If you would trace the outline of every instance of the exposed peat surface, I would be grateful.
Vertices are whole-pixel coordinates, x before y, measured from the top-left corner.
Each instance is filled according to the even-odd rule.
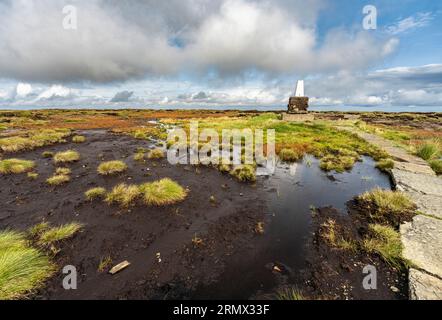
[[[43,288],[30,297],[36,299],[246,299],[273,297],[277,289],[286,286],[296,286],[310,298],[355,298],[360,299],[389,298],[404,298],[403,275],[394,274],[378,257],[368,257],[358,254],[346,259],[346,254],[329,251],[317,239],[317,229],[327,216],[333,216],[349,224],[347,204],[353,197],[376,187],[391,189],[390,177],[376,169],[374,161],[366,157],[356,163],[352,171],[341,174],[321,171],[315,158],[308,156],[300,163],[293,165],[279,164],[273,176],[259,177],[255,184],[242,183],[212,168],[201,166],[170,165],[166,160],[147,160],[143,163],[133,160],[136,149],[154,147],[149,142],[111,133],[105,130],[76,131],[87,138],[82,144],[66,143],[11,155],[22,159],[35,160],[39,179],[31,180],[24,175],[0,175],[0,229],[25,230],[45,220],[55,226],[75,221],[84,224],[84,228],[71,239],[59,244],[60,252],[53,257],[60,270]],[[85,200],[84,192],[93,187],[104,187],[109,191],[118,183],[137,184],[158,180],[166,177],[173,179],[188,190],[188,196],[182,203],[158,208],[140,203],[125,209],[98,201]],[[81,156],[80,161],[67,165],[72,171],[70,183],[56,187],[48,186],[45,182],[57,168],[52,159],[44,159],[41,154],[45,151],[57,152],[71,149],[78,151]],[[370,262],[380,267],[380,289],[375,294],[362,289],[362,267]],[[122,160],[128,165],[127,171],[115,176],[101,176],[96,171],[101,161]],[[78,273],[78,290],[63,290],[61,268],[66,265],[76,266]],[[128,268],[115,275],[108,274],[109,268],[125,260],[131,263]],[[100,261],[109,256],[112,262],[104,271],[97,271]],[[323,258],[330,262],[330,274],[323,270]],[[264,233],[256,232],[256,226],[263,221]],[[400,293],[392,293],[390,287],[396,283]],[[347,284],[352,288],[342,288]]]

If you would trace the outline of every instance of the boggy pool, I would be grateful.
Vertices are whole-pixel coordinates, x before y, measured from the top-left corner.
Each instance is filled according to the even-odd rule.
[[[319,161],[313,157],[307,156],[302,162],[292,165],[278,164],[275,173],[265,179],[264,184],[268,197],[268,209],[265,234],[258,240],[259,244],[238,255],[233,256],[217,283],[197,289],[193,298],[198,299],[248,299],[262,292],[269,292],[278,284],[277,278],[272,271],[272,264],[276,263],[295,274],[305,266],[306,244],[311,231],[310,225],[312,217],[311,212],[312,208],[331,206],[337,209],[343,214],[347,214],[346,203],[355,196],[377,187],[391,189],[391,183],[388,175],[375,168],[375,162],[370,158],[364,156],[361,162],[357,162],[351,172],[339,173],[322,171],[319,167]]]

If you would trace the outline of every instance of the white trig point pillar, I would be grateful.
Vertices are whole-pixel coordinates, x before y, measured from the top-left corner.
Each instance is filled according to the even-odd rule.
[[[295,97],[303,97],[305,96],[304,87],[304,80],[299,80],[298,82],[297,80],[297,84],[295,93]]]

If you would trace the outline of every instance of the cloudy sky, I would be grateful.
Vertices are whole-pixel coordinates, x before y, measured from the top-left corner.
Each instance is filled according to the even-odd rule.
[[[371,107],[380,110],[395,110],[399,107],[412,107],[419,111],[442,110],[442,2],[431,0],[372,1],[319,0],[128,0],[0,0],[0,108],[87,107],[235,108],[233,107],[284,109],[298,79],[306,79],[306,95],[311,96],[311,104],[317,108],[330,109],[339,108],[354,109]],[[377,9],[377,29],[365,30],[363,9],[368,3]]]

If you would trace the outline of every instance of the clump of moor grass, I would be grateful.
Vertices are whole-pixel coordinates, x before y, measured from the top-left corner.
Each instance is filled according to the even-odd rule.
[[[42,157],[45,158],[53,158],[54,156],[54,152],[46,151],[45,150],[42,154]]]
[[[292,149],[287,148],[283,148],[279,153],[279,157],[282,161],[291,163],[300,160],[304,157],[304,153],[299,151],[296,151]]]
[[[143,162],[145,159],[145,153],[142,151],[137,151],[134,155],[134,160],[139,162]]]
[[[70,238],[81,229],[83,225],[79,223],[75,222],[68,224],[57,227],[50,228],[45,230],[39,235],[38,244],[45,246]]]
[[[148,159],[161,159],[165,157],[165,153],[162,149],[156,148],[157,149],[150,150],[148,154]]]
[[[250,165],[237,165],[239,166],[235,166],[230,172],[230,176],[231,175],[240,181],[245,182],[255,182],[256,180],[256,172],[254,166]]]
[[[0,231],[0,300],[8,300],[24,298],[28,293],[37,289],[43,285],[44,281],[51,277],[55,269],[54,265],[50,262],[49,258],[38,250],[29,246],[28,242],[23,234],[12,231]]]
[[[28,171],[27,176],[30,180],[36,180],[38,177],[39,176],[38,173],[33,172],[29,172]]]
[[[394,168],[394,161],[390,159],[382,159],[376,163],[376,168],[377,168],[382,171],[388,171]]]
[[[86,137],[79,135],[77,135],[73,137],[72,140],[73,143],[82,143],[86,141]]]
[[[32,170],[35,166],[35,162],[28,160],[18,159],[12,158],[14,159],[10,159],[0,160],[0,174],[18,174],[28,172]]]
[[[60,167],[56,169],[55,174],[58,175],[69,175],[71,174],[71,170],[68,168],[62,167]]]
[[[122,207],[128,207],[133,204],[134,201],[140,196],[141,192],[138,186],[134,185],[127,185],[123,183],[116,186],[106,195],[105,201],[109,204],[118,204]]]
[[[70,181],[70,177],[69,175],[61,174],[57,174],[51,177],[46,180],[47,184],[48,184],[52,186],[58,186],[69,182]]]
[[[441,153],[440,147],[440,143],[436,142],[426,142],[418,147],[416,154],[423,159],[427,161],[439,158]]]
[[[356,200],[362,204],[368,214],[371,221],[389,224],[397,228],[402,222],[406,221],[411,217],[415,215],[416,205],[404,193],[397,191],[385,190],[378,188],[376,188],[371,191],[365,193],[357,197]]]
[[[169,178],[166,178],[161,180],[153,182],[140,185],[139,189],[142,194],[144,202],[148,205],[162,206],[176,203],[182,201],[186,198],[187,194],[186,190],[177,183]]]
[[[379,254],[382,259],[387,263],[395,268],[400,269],[410,264],[402,257],[403,246],[401,241],[399,232],[393,229],[392,227],[378,224],[369,224],[369,236],[365,239],[363,243],[364,249],[368,252],[373,252]]]
[[[99,174],[104,175],[114,175],[120,173],[121,173],[127,170],[127,166],[124,162],[116,160],[117,161],[112,161],[104,162],[100,164],[97,170]]]
[[[107,192],[105,188],[100,187],[96,187],[96,188],[89,189],[89,190],[85,192],[85,197],[88,201],[92,201],[97,199],[101,199],[105,198]]]
[[[60,152],[56,153],[53,158],[55,163],[59,164],[60,163],[70,163],[78,161],[80,159],[80,155],[77,151],[71,150],[66,150],[68,151]]]

